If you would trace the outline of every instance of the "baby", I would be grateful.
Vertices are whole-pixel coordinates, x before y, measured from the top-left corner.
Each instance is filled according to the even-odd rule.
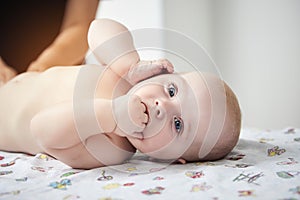
[[[74,168],[83,168],[87,169],[107,165],[119,164],[130,158],[135,153],[136,149],[154,158],[178,161],[182,163],[189,161],[214,160],[222,158],[230,152],[237,143],[240,131],[241,121],[240,109],[236,97],[229,87],[218,78],[212,75],[193,72],[178,74],[173,72],[173,66],[168,60],[162,59],[155,61],[140,61],[139,56],[134,47],[131,35],[125,27],[117,22],[105,18],[92,22],[88,37],[90,47],[97,59],[104,66],[94,65],[87,65],[67,67],[53,67],[44,72],[27,72],[16,77],[0,88],[0,150],[33,154],[44,152]]]

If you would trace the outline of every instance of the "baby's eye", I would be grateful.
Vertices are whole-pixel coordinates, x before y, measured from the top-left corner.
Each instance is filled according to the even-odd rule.
[[[168,90],[170,97],[174,97],[175,96],[177,91],[176,90],[175,86],[172,84],[171,84],[168,89]]]
[[[180,133],[181,132],[183,123],[182,122],[180,118],[179,120],[176,116],[174,119],[174,125],[177,133]]]

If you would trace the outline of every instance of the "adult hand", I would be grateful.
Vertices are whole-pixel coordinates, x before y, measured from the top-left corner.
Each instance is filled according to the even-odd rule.
[[[44,71],[48,68],[44,66],[43,65],[38,63],[35,61],[31,63],[28,68],[27,71],[30,71],[35,72],[33,71],[40,72]]]
[[[10,80],[14,77],[15,77],[17,73],[16,70],[15,70],[7,65],[6,64],[1,58],[0,56],[0,86],[4,84]]]
[[[141,61],[139,62],[135,65],[131,67],[125,78],[130,84],[134,85],[139,82],[146,79],[156,75],[169,73],[173,73],[174,72],[174,68],[171,62],[166,59],[158,59],[160,60],[148,61]]]
[[[114,132],[118,135],[123,136],[128,136],[142,138],[142,133],[148,121],[148,116],[146,113],[146,107],[139,97],[135,95],[125,95],[117,98],[113,100],[113,113],[116,123],[116,128]]]

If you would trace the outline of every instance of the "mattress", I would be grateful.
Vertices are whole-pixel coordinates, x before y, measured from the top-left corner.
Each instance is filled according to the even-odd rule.
[[[59,161],[44,154],[38,154],[34,156],[18,153],[12,153],[0,151],[0,199],[61,199],[65,200],[74,199],[109,199],[113,200],[130,199],[217,199],[300,199],[300,129],[294,128],[287,128],[282,130],[271,130],[243,129],[238,144],[230,154],[224,159],[212,162],[199,162],[184,164],[171,164],[156,162],[143,155],[137,154],[129,161],[121,165],[97,168],[89,170],[83,170],[73,169]]]

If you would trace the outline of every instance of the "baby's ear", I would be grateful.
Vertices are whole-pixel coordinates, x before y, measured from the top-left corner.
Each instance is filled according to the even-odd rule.
[[[181,158],[179,158],[175,161],[173,162],[175,163],[182,164],[186,164],[187,163],[185,159]]]

